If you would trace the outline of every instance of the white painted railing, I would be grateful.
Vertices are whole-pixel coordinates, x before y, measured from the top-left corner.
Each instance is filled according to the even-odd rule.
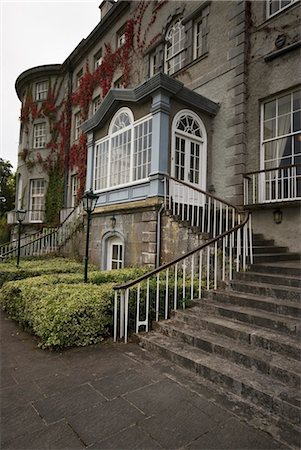
[[[244,175],[244,205],[252,205],[266,203],[285,202],[297,200],[301,199],[301,163],[293,165],[258,171],[248,173]]]
[[[171,310],[175,310],[186,307],[192,300],[201,299],[205,290],[217,289],[221,282],[225,282],[232,279],[234,271],[246,270],[248,265],[253,263],[251,217],[248,213],[243,217],[235,207],[211,195],[197,189],[193,202],[185,203],[185,198],[191,198],[191,190],[195,189],[192,185],[171,178],[165,180],[166,186],[164,200],[166,207],[191,225],[196,226],[205,232],[211,234],[212,238],[192,251],[169,262],[132,281],[115,287],[114,310],[114,341],[121,337],[127,343],[129,332],[149,331],[152,322],[168,318]],[[183,191],[178,195],[179,184],[183,184]]]
[[[40,256],[55,252],[67,241],[78,228],[83,219],[83,207],[81,202],[77,207],[73,209],[66,218],[64,222],[60,224],[57,228],[49,229],[49,228],[30,236],[21,239],[20,252],[22,257],[31,256]],[[7,259],[17,257],[18,243],[16,239],[15,241],[0,246],[0,259]]]

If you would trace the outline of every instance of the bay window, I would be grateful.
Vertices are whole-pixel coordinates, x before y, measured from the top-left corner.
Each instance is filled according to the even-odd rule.
[[[127,108],[124,108],[117,113],[113,119],[110,127],[109,136],[96,143],[94,157],[94,174],[93,178],[95,191],[104,189],[115,186],[124,185],[136,181],[145,179],[149,176],[151,163],[152,133],[152,118],[148,116],[140,120],[135,122],[131,111]]]

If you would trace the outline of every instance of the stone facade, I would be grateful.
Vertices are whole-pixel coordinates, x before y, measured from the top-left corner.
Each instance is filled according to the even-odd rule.
[[[119,67],[113,72],[111,89],[103,99],[101,85],[96,85],[91,97],[87,120],[81,127],[88,139],[88,151],[86,189],[95,188],[95,146],[109,135],[112,119],[119,109],[126,107],[131,110],[136,123],[149,115],[153,119],[151,169],[147,179],[141,182],[99,190],[100,197],[92,220],[91,237],[91,260],[103,269],[107,267],[109,241],[115,236],[124,247],[123,265],[130,266],[146,264],[153,267],[160,261],[166,261],[190,249],[201,242],[201,237],[175,223],[165,214],[158,223],[160,207],[162,203],[164,174],[174,175],[174,160],[173,119],[179,111],[191,111],[199,117],[206,129],[205,190],[239,207],[244,205],[244,174],[263,169],[261,154],[261,106],[266,99],[297,87],[300,80],[300,38],[299,34],[300,4],[292,1],[287,7],[268,17],[266,1],[175,1],[150,2],[143,15],[141,29],[147,31],[143,51],[136,46],[138,37],[135,33],[127,89],[114,89],[123,74],[123,68]],[[85,74],[87,63],[92,74],[94,70],[96,58],[104,55],[109,44],[114,52],[125,25],[137,12],[140,2],[119,1],[113,4],[105,2],[101,5],[102,19],[88,37],[80,43],[63,64],[33,68],[21,74],[16,83],[17,93],[24,107],[30,91],[46,78],[51,86],[56,86],[55,106],[61,116],[64,100],[77,91],[80,74]],[[36,152],[32,144],[34,137],[34,126],[45,119],[43,115],[21,125],[19,152],[17,205],[30,209],[30,183],[32,179],[44,178],[46,189],[49,178],[42,166],[30,163]],[[276,226],[272,221],[274,206],[263,210],[261,204],[253,208],[254,231],[270,233],[277,242],[296,249],[292,231],[298,229],[299,207],[280,203],[275,206],[283,208],[283,224]],[[161,72],[168,71],[167,56],[167,31],[180,20],[185,42],[181,67],[165,77]],[[74,174],[78,173],[76,166],[65,170],[64,208],[68,210],[74,205]],[[78,142],[80,105],[70,104],[70,130],[67,138],[69,147]],[[46,120],[46,143],[51,139],[50,122]],[[28,232],[43,225],[27,221]],[[47,145],[39,150],[44,158],[50,153]],[[97,111],[93,102],[100,95]],[[111,221],[113,215],[117,221],[113,228]],[[71,240],[67,245],[71,253],[72,244]]]

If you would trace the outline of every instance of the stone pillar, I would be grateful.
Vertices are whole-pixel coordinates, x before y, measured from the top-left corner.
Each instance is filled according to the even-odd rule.
[[[93,189],[93,170],[94,150],[94,144],[93,133],[91,130],[87,135],[87,157],[86,186],[86,190]]]
[[[152,123],[152,152],[150,180],[150,196],[163,195],[163,184],[160,178],[160,174],[168,173],[169,161],[169,124],[170,100],[168,96],[161,93],[161,92],[154,95],[152,103],[152,108],[151,110],[153,118]]]
[[[228,60],[233,73],[233,77],[226,87],[231,95],[232,109],[232,113],[227,122],[227,126],[233,136],[227,140],[226,145],[227,152],[226,165],[229,175],[226,182],[227,183],[228,197],[232,203],[239,205],[243,205],[243,176],[246,166],[246,139],[247,79],[248,27],[248,2],[242,1],[233,2],[229,12],[229,22],[230,26],[229,39],[232,45],[227,55]]]
[[[157,240],[157,213],[155,208],[151,209],[142,213],[142,221],[144,229],[142,233],[142,261],[144,265],[148,265],[151,268],[155,268],[156,262]]]

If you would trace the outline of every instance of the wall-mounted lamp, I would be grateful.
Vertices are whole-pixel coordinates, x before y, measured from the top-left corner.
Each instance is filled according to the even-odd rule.
[[[116,225],[116,219],[114,215],[113,215],[110,220],[111,220],[111,223],[112,229],[115,229]]]
[[[275,224],[280,224],[282,222],[283,214],[281,210],[279,209],[275,209],[273,213],[273,217]]]

